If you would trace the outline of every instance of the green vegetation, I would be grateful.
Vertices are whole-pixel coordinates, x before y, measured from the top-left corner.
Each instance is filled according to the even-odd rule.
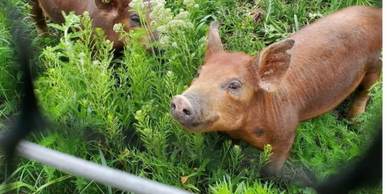
[[[228,137],[221,133],[192,134],[185,131],[172,118],[169,112],[169,105],[172,97],[186,89],[203,61],[206,33],[209,22],[219,20],[221,36],[225,43],[225,49],[233,51],[243,51],[253,55],[270,43],[283,39],[304,26],[323,16],[350,5],[375,5],[371,0],[342,1],[338,0],[256,0],[252,1],[218,0],[195,1],[184,0],[168,1],[159,7],[159,22],[160,41],[153,45],[164,49],[163,54],[157,55],[144,50],[137,41],[145,32],[122,33],[123,36],[130,37],[131,41],[119,57],[115,57],[111,50],[112,44],[105,40],[101,32],[92,40],[91,20],[86,13],[81,17],[70,14],[64,26],[51,24],[55,38],[34,38],[34,47],[38,55],[34,61],[36,74],[35,87],[43,113],[54,124],[48,129],[37,132],[30,136],[30,140],[44,146],[163,183],[198,193],[315,193],[311,188],[303,187],[303,182],[310,181],[313,173],[319,181],[347,166],[363,154],[374,134],[374,126],[382,112],[382,82],[377,82],[372,89],[374,93],[365,113],[356,120],[361,124],[356,125],[341,118],[347,106],[346,103],[329,113],[301,123],[289,158],[284,167],[285,180],[268,180],[261,178],[259,171],[267,159],[271,149],[261,152],[243,142],[238,146],[232,146]],[[32,161],[23,159],[13,177],[13,193],[123,193],[113,188],[76,177]],[[0,134],[7,130],[5,123],[11,122],[18,112],[19,93],[15,87],[21,77],[13,57],[13,46],[4,14],[4,8],[1,8],[0,19]],[[18,2],[19,8],[27,14],[24,23],[28,23],[28,5]],[[359,192],[382,193],[382,186]],[[84,27],[83,31],[67,32],[68,28],[79,29],[81,23]],[[28,24],[32,37],[38,36],[32,25]],[[171,22],[172,17],[182,22]]]

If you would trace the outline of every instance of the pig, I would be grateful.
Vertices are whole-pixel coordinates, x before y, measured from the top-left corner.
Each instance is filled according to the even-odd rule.
[[[130,10],[129,4],[132,0],[84,0],[80,1],[76,0],[30,0],[29,3],[32,8],[31,12],[33,21],[35,22],[38,33],[43,36],[47,36],[49,33],[45,18],[45,14],[54,22],[59,24],[64,23],[64,18],[61,11],[63,11],[67,14],[72,11],[74,11],[76,15],[80,15],[87,11],[93,20],[92,24],[93,28],[102,28],[105,32],[106,38],[114,43],[112,47],[118,50],[123,48],[125,44],[125,40],[119,40],[120,34],[113,31],[113,26],[117,23],[121,23],[125,31],[129,31],[136,28],[142,27],[139,14]],[[149,44],[149,43],[157,40],[157,34],[155,29],[150,34],[150,38],[143,40],[146,48]],[[149,17],[151,9],[151,5],[148,0],[143,1],[148,2],[148,6],[146,15],[146,19],[148,24],[152,21]]]
[[[229,52],[224,50],[218,31],[219,21],[212,22],[209,28],[207,45],[205,53],[204,63],[199,69],[197,77],[192,80],[189,88],[180,95],[175,95],[170,104],[170,110],[173,117],[189,132],[195,132],[222,131],[228,134],[232,139],[245,141],[259,149],[263,149],[264,145],[271,144],[273,153],[266,168],[269,173],[275,175],[280,173],[284,162],[288,157],[293,144],[299,122],[316,117],[334,108],[355,91],[354,97],[346,117],[351,119],[363,113],[369,97],[368,90],[379,78],[382,67],[381,57],[382,45],[382,9],[365,6],[353,6],[334,13],[320,19],[298,31],[284,40],[271,44],[254,56],[241,52]]]

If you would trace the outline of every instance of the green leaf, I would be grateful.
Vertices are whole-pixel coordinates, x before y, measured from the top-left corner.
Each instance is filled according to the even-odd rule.
[[[26,187],[30,190],[34,192],[38,191],[32,186],[23,182],[19,181],[15,182],[5,185],[3,184],[0,185],[0,193],[6,193],[16,189],[20,189],[22,187]]]

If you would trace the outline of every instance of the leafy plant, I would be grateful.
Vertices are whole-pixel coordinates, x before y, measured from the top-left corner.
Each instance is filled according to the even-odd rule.
[[[151,15],[155,20],[148,29],[124,32],[118,23],[114,28],[127,40],[127,45],[121,53],[114,53],[111,42],[106,41],[102,29],[92,29],[91,19],[87,13],[77,16],[72,13],[65,15],[66,22],[62,24],[49,24],[59,37],[44,39],[35,39],[35,47],[41,54],[34,62],[38,64],[38,76],[35,85],[40,105],[57,130],[51,129],[39,132],[31,136],[30,140],[45,146],[111,167],[197,193],[313,193],[311,188],[301,186],[302,182],[314,175],[319,180],[324,180],[330,175],[336,173],[350,161],[360,158],[374,134],[374,125],[382,111],[382,82],[376,83],[366,112],[356,120],[361,124],[357,125],[345,120],[338,120],[335,111],[301,123],[290,156],[284,167],[284,177],[291,177],[289,182],[276,179],[263,179],[260,171],[269,160],[271,153],[269,144],[263,153],[243,142],[232,146],[232,141],[222,133],[191,134],[183,130],[170,114],[170,101],[173,96],[184,91],[203,62],[208,24],[214,20],[220,21],[221,37],[227,50],[245,52],[254,55],[267,45],[286,37],[317,19],[349,5],[362,4],[370,5],[376,3],[368,0],[346,1],[331,0],[297,1],[272,0],[238,1],[205,0],[185,0],[169,1],[154,1],[154,11]],[[22,160],[13,177],[12,189],[17,193],[61,193],[65,192],[90,193],[122,193],[114,188],[73,176],[28,160]],[[0,66],[0,122],[17,112],[18,92],[10,88],[18,81],[18,69],[13,69],[12,44],[7,33],[8,25],[5,19],[0,24],[0,34],[5,34],[0,41],[0,61],[10,66]],[[157,29],[161,39],[151,45],[160,49],[162,53],[158,54],[144,49],[141,43],[150,29]],[[134,9],[139,12],[145,11],[142,1],[132,1]],[[366,190],[378,193],[380,188]],[[141,21],[145,24],[144,15],[140,14]]]

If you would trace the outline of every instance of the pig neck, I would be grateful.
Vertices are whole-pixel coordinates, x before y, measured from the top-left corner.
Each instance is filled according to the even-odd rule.
[[[291,117],[297,117],[297,111],[295,111],[294,104],[289,98],[290,94],[287,90],[281,88],[274,92],[268,92],[260,91],[256,93],[255,98],[255,105],[252,111],[252,116],[251,120],[255,120],[255,127],[260,127],[269,129],[274,130],[278,129],[283,128],[283,123],[287,123],[287,121]]]
[[[257,142],[260,139],[266,138],[265,142],[269,143],[273,142],[270,140],[277,139],[271,136],[284,136],[279,134],[279,132],[285,135],[290,131],[294,131],[298,123],[298,116],[297,112],[287,96],[288,94],[285,90],[281,89],[271,93],[265,92],[261,90],[257,91],[249,104],[251,105],[244,114],[246,114],[243,124],[239,129],[227,132],[228,135],[235,139],[242,139],[252,144],[259,149],[263,146]]]

